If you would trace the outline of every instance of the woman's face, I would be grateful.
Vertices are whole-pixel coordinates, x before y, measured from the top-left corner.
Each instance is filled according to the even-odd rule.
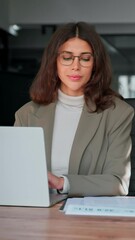
[[[63,44],[59,49],[59,53],[57,60],[57,69],[58,77],[60,78],[61,82],[60,88],[62,92],[68,95],[73,96],[78,96],[83,95],[83,86],[90,80],[92,73],[94,62],[93,53],[92,49],[89,44],[85,41],[76,37],[71,39],[70,39]]]

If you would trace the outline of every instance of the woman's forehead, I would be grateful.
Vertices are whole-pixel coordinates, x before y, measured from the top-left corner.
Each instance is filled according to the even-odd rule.
[[[76,52],[80,52],[78,53],[85,52],[92,52],[92,49],[88,42],[77,37],[73,38],[72,38],[68,40],[63,44],[60,46],[59,51],[65,51],[74,52],[72,53]]]

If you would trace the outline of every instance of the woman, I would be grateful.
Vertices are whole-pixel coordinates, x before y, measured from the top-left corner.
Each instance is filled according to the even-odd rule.
[[[123,101],[121,97],[110,88],[112,77],[110,62],[107,54],[99,36],[89,24],[82,22],[77,23],[69,23],[59,28],[52,37],[45,51],[39,71],[31,87],[30,91],[31,101],[18,110],[15,115],[15,126],[39,126],[44,129],[48,170],[48,179],[50,188],[57,189],[59,193],[67,193],[71,196],[106,195],[128,195],[129,182],[131,173],[130,168],[130,163],[131,141],[130,135],[132,119],[134,114],[132,107]]]

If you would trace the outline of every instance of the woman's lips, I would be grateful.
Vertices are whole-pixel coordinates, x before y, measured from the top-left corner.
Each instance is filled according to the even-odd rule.
[[[70,75],[68,76],[71,80],[76,81],[80,80],[81,76],[79,75]]]

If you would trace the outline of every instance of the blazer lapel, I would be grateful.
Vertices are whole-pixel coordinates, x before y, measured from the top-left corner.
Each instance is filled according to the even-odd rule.
[[[53,103],[46,106],[40,106],[35,115],[30,114],[31,123],[34,126],[42,127],[44,130],[45,144],[46,154],[47,164],[48,170],[51,170],[51,153],[52,141],[52,137],[54,121],[55,109],[56,105],[57,104]]]
[[[85,106],[82,113],[78,126],[74,140],[71,152],[69,164],[69,173],[72,174],[78,173],[79,167],[80,162],[84,151],[86,147],[89,143],[93,137],[97,129],[102,117],[102,112],[98,113],[96,112],[92,113],[88,112],[87,107]]]
[[[86,106],[84,106],[80,120],[78,126],[75,136],[70,156],[69,167],[69,173],[71,174],[78,173],[80,161],[81,161],[82,155],[86,147],[89,143],[93,137],[97,129],[102,117],[102,112],[100,113],[89,113]],[[46,106],[40,106],[35,114],[30,114],[29,118],[30,120],[29,125],[32,126],[36,126],[41,127],[44,129],[45,139],[46,157],[48,170],[51,170],[51,156],[52,140],[54,121],[55,113],[56,103],[53,103]]]

